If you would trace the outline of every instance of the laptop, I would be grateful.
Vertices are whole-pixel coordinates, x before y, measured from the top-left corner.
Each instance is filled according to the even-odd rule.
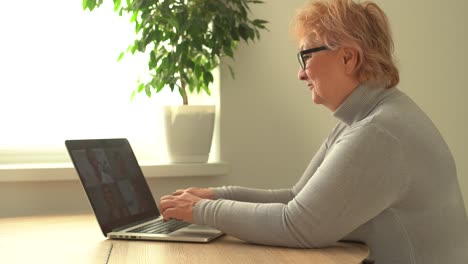
[[[222,235],[221,231],[209,227],[192,224],[173,219],[168,221],[164,221],[159,211],[137,160],[127,139],[123,138],[116,139],[100,139],[66,140],[65,145],[80,179],[104,236],[111,239],[150,240],[197,242],[208,242]]]

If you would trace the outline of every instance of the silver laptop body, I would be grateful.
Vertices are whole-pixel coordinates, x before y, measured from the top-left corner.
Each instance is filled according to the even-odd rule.
[[[191,224],[175,220],[163,221],[154,199],[131,147],[127,139],[122,138],[118,139],[98,139],[68,140],[64,142],[80,179],[101,229],[105,236],[112,239],[155,240],[197,242],[208,242],[222,235],[221,231],[208,227]]]

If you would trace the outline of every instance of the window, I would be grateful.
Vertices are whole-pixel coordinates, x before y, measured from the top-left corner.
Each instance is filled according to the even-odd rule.
[[[1,119],[0,146],[0,164],[37,163],[58,163],[70,162],[64,146],[64,139],[86,138],[127,137],[132,144],[138,158],[152,162],[156,161],[163,163],[167,160],[159,106],[181,102],[178,93],[163,92],[150,99],[143,94],[139,95],[130,103],[130,94],[136,86],[137,79],[144,74],[146,68],[145,55],[141,54],[135,55],[126,54],[122,61],[117,62],[117,57],[133,41],[134,31],[128,17],[119,17],[113,10],[112,2],[108,1],[103,6],[92,12],[82,10],[81,1],[69,1],[51,0],[46,3],[34,0],[3,2],[0,11],[0,106]],[[219,72],[216,73],[213,96],[202,95],[192,96],[192,102],[220,105],[217,91]]]

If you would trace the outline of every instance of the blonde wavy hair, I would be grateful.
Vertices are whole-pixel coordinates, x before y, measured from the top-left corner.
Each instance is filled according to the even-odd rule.
[[[299,9],[293,22],[293,29],[295,37],[300,40],[306,38],[313,41],[317,41],[322,43],[331,49],[336,49],[342,47],[355,48],[358,52],[358,61],[356,73],[360,81],[372,80],[374,81],[385,82],[386,89],[396,86],[399,82],[399,73],[393,55],[394,47],[389,24],[387,17],[383,11],[373,1],[367,1],[360,3],[356,3],[352,0],[316,0]]]

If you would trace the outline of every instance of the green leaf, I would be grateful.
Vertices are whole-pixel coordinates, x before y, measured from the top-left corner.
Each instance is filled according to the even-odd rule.
[[[230,71],[231,76],[234,80],[235,78],[235,73],[232,67],[232,66],[229,65],[228,67]]]
[[[82,6],[83,10],[87,10],[86,9],[88,6],[88,0],[82,0]]]
[[[96,0],[88,0],[87,2],[87,6],[90,11],[91,11],[95,8],[96,4]]]
[[[125,52],[121,52],[117,59],[117,62],[121,61],[124,56]]]
[[[213,82],[213,76],[211,72],[207,71],[205,71],[204,74],[203,78],[204,82],[205,85],[208,86],[209,86],[209,84]]]
[[[150,59],[148,64],[150,69],[151,69],[155,68],[157,64],[156,57],[154,50],[153,49],[150,53]]]
[[[133,45],[129,45],[128,49],[132,54],[136,54],[135,53],[138,47],[138,42],[139,41],[135,40]]]
[[[238,30],[237,30],[234,28],[232,28],[231,33],[232,39],[238,41],[239,39],[239,35]]]
[[[130,20],[130,22],[135,22],[138,16],[138,10],[134,10],[132,16]]]
[[[265,24],[269,23],[267,22],[269,21],[258,19],[256,19],[252,21],[252,23],[253,25],[262,29],[266,29]]]
[[[159,92],[164,88],[165,84],[164,82],[160,81],[159,81],[156,88],[156,92]]]
[[[137,90],[138,92],[142,92],[145,87],[146,86],[142,83],[141,82],[138,86]]]
[[[121,0],[113,0],[114,2],[114,12],[117,12],[119,9],[121,4]]]
[[[185,61],[185,65],[188,66],[186,67],[193,70],[195,67],[195,63],[191,60],[189,59]]]
[[[151,97],[152,93],[151,95],[151,88],[149,84],[145,84],[147,85],[144,85],[145,92],[148,97]]]
[[[211,96],[211,92],[209,88],[209,86],[204,86],[202,87],[205,92],[210,96]]]
[[[169,86],[172,92],[173,90],[174,92],[175,84],[174,82],[170,82],[169,85]]]
[[[199,64],[195,64],[194,73],[195,78],[200,79],[201,79],[202,75],[201,66]]]
[[[247,31],[249,39],[254,40],[256,35],[255,36],[255,31],[253,29],[249,28],[248,27]]]
[[[224,49],[224,53],[228,56],[232,58],[234,57],[234,54],[232,48],[228,46],[224,46],[223,51]]]
[[[248,28],[249,27],[245,25],[247,24],[242,23],[241,25],[240,23],[238,30],[239,34],[243,40],[247,40],[249,37]]]
[[[146,48],[146,44],[142,41],[138,41],[137,43],[138,51],[142,52],[143,53],[144,53]]]
[[[137,90],[133,90],[130,97],[130,101],[133,101],[138,92]]]
[[[137,34],[140,33],[141,29],[143,28],[143,24],[138,22],[137,20],[133,21],[135,22],[135,31]],[[145,35],[144,33],[143,35]]]
[[[165,40],[164,35],[165,34],[161,31],[157,29],[154,32],[154,41],[155,43],[159,43]]]

